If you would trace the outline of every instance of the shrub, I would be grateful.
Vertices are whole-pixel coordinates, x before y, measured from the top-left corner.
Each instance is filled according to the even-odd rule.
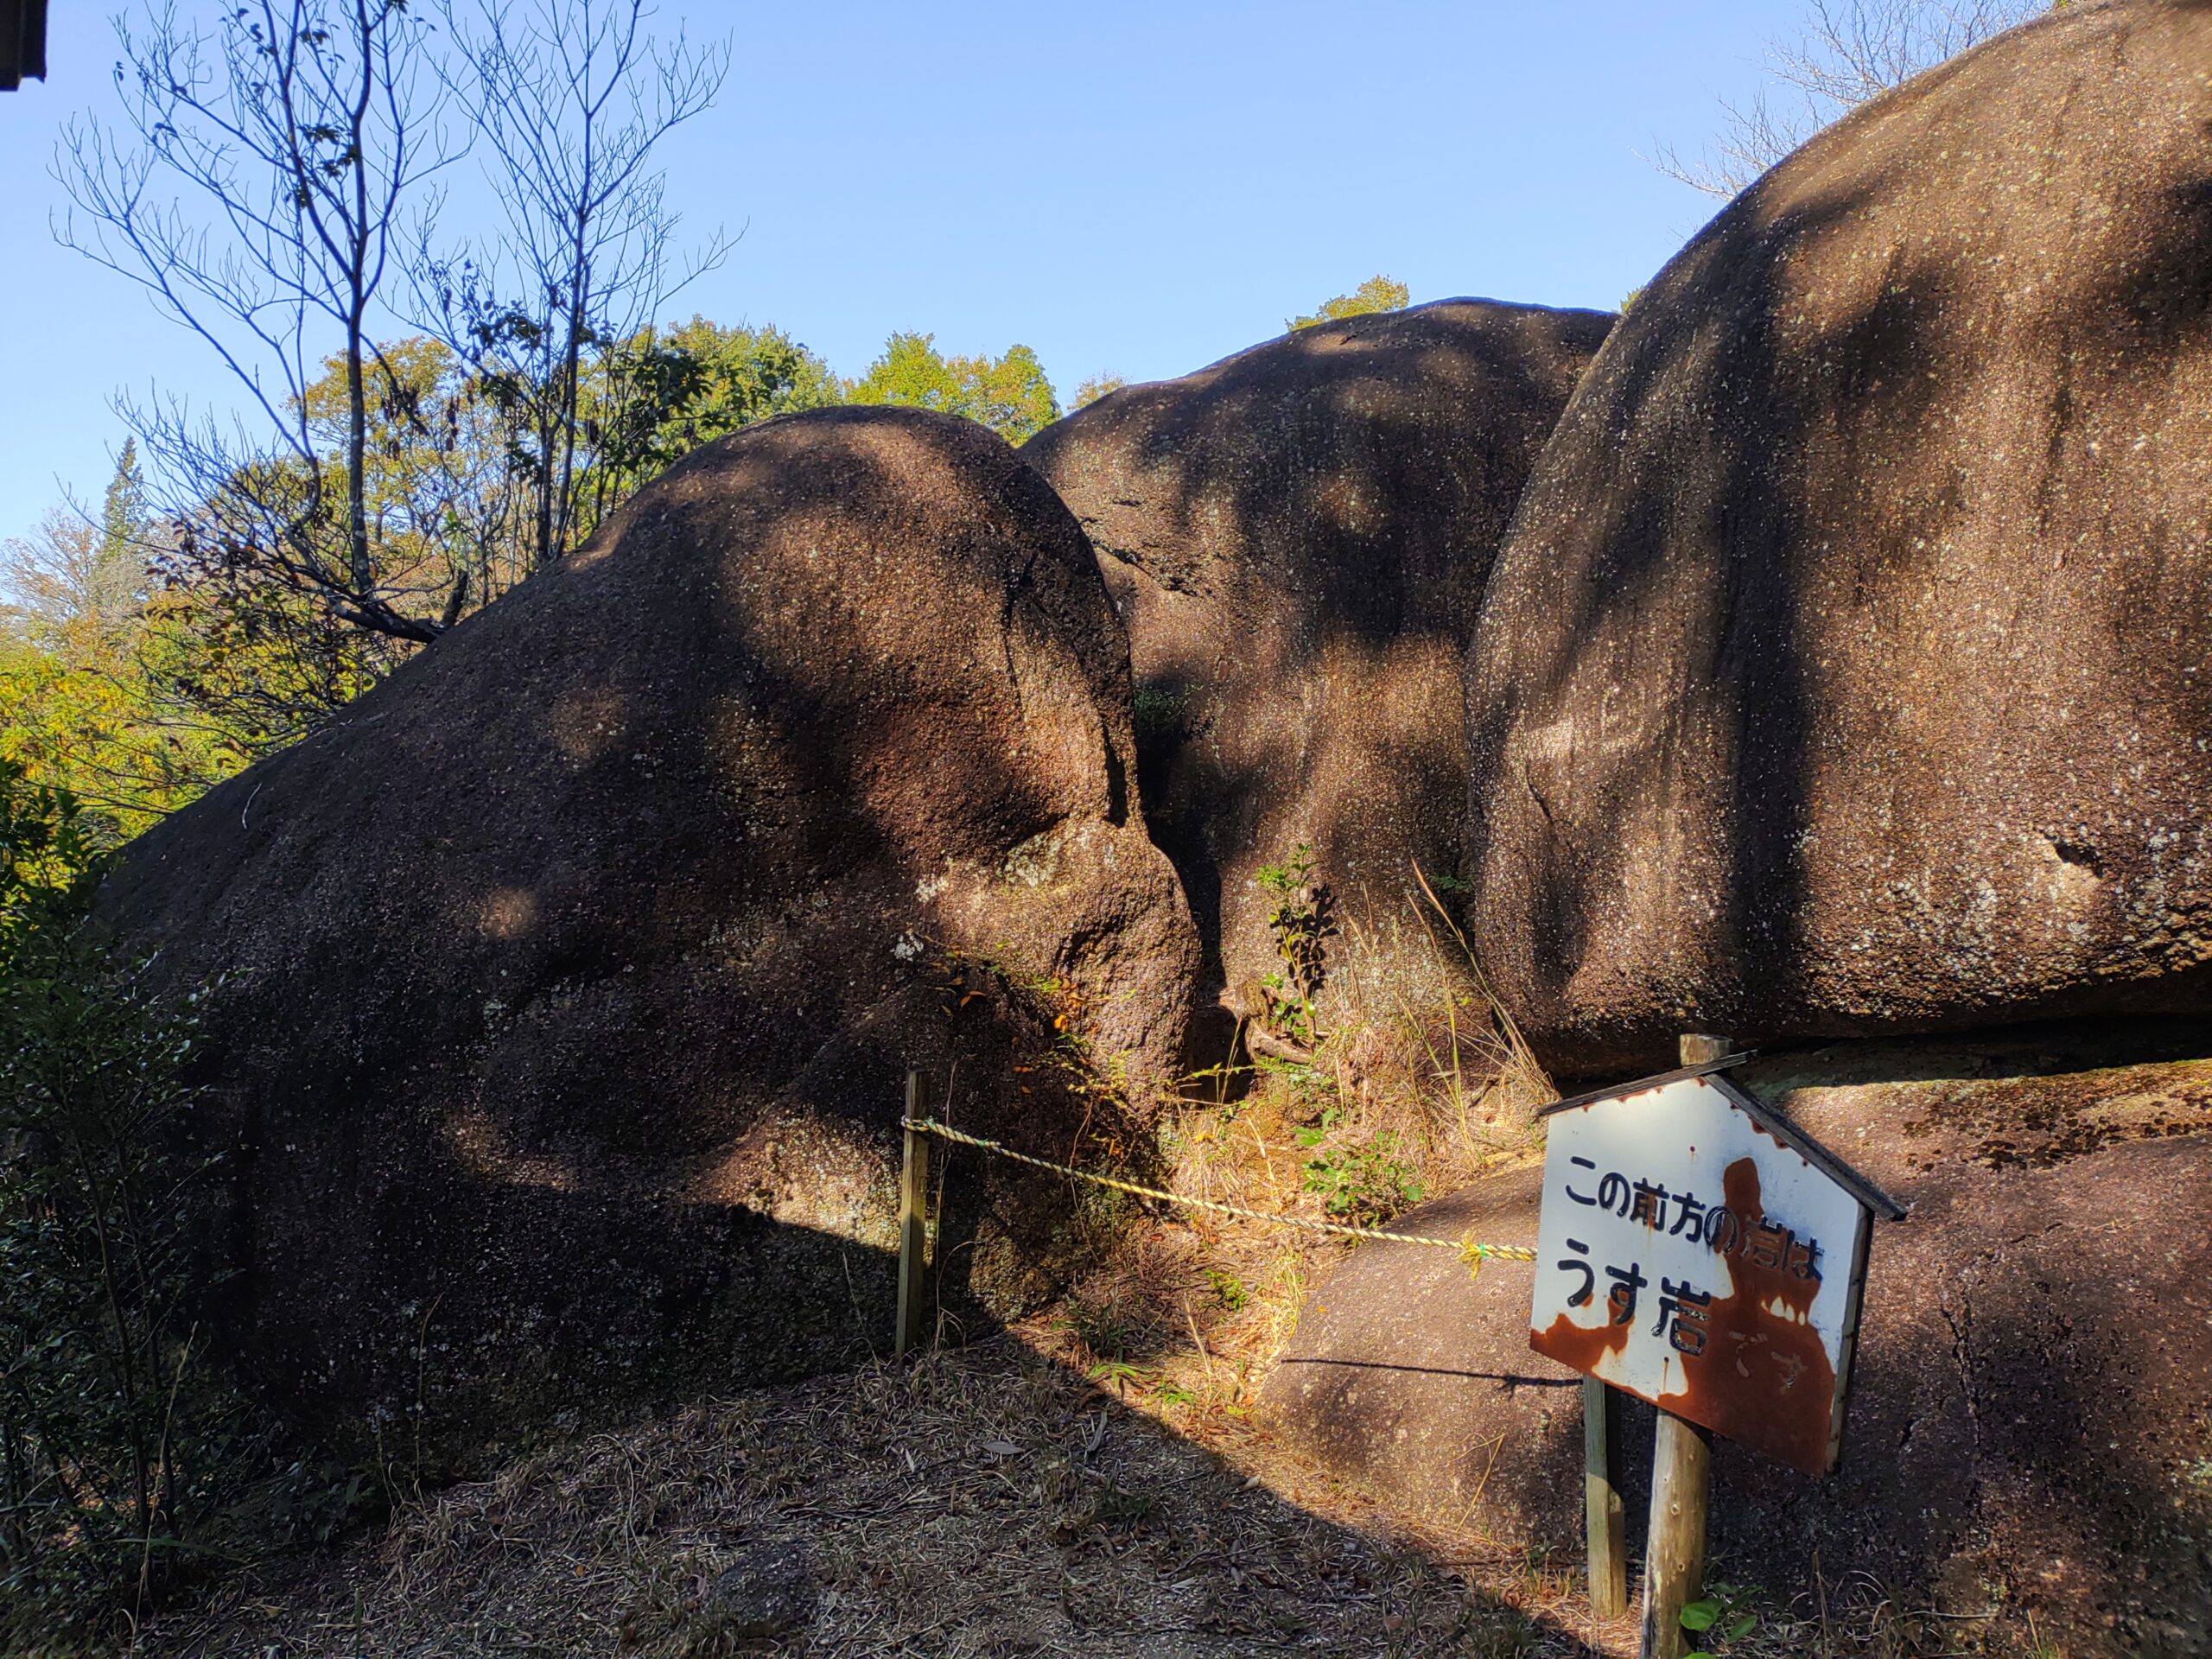
[[[1281,863],[1262,866],[1253,875],[1253,882],[1274,899],[1267,922],[1283,966],[1281,971],[1267,976],[1262,982],[1268,995],[1269,1024],[1294,1042],[1309,1047],[1321,1039],[1315,1020],[1314,1001],[1326,976],[1326,940],[1336,932],[1330,890],[1316,876],[1311,846],[1300,842]]]
[[[1379,1226],[1424,1198],[1426,1188],[1417,1174],[1400,1160],[1395,1135],[1384,1128],[1352,1144],[1323,1147],[1305,1160],[1302,1171],[1304,1189],[1321,1196],[1324,1209],[1335,1219],[1354,1225]],[[1333,1124],[1325,1121],[1322,1127],[1300,1131],[1297,1138],[1304,1147],[1317,1147]]]
[[[208,1382],[188,1307],[198,1169],[176,1149],[191,1102],[178,1077],[192,1043],[193,1012],[162,1013],[136,983],[112,972],[88,925],[91,892],[107,861],[100,824],[65,791],[29,784],[21,766],[0,762],[0,1648],[53,1648],[67,1636],[143,1610],[172,1574],[196,1518],[213,1503],[225,1413]]]

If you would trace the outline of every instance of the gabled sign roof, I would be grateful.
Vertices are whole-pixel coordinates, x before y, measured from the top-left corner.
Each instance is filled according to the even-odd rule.
[[[1753,1050],[1577,1095],[1545,1106],[1535,1114],[1540,1118],[1605,1100],[1631,1097],[1679,1081],[1711,1076],[1713,1085],[1771,1136],[1797,1152],[1852,1194],[1873,1214],[1885,1220],[1902,1220],[1907,1214],[1906,1209],[1795,1125],[1724,1077],[1713,1075],[1749,1063],[1758,1056]]]
[[[0,0],[0,91],[16,90],[23,78],[46,79],[45,52],[47,0]]]

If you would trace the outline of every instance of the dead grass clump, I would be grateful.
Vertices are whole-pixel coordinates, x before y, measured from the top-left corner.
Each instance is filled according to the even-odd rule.
[[[632,1654],[672,1659],[770,1651],[798,1655],[1214,1655],[1292,1649],[1320,1655],[1502,1656],[1544,1652],[1541,1629],[1528,1617],[1389,1535],[1370,1535],[1287,1503],[1235,1464],[1179,1439],[1009,1337],[894,1370],[885,1366],[698,1406],[623,1435],[597,1435],[513,1465],[495,1480],[453,1489],[404,1510],[383,1541],[359,1544],[313,1581],[271,1596],[245,1583],[191,1624],[146,1632],[143,1651],[172,1655],[459,1656],[495,1653]],[[768,1636],[721,1590],[734,1559],[783,1542],[810,1560],[810,1611],[799,1626]]]
[[[1534,1110],[1556,1093],[1505,1011],[1490,996],[1475,957],[1427,885],[1397,914],[1332,923],[1322,1022],[1303,1061],[1262,1053],[1187,1079],[1169,1102],[1159,1135],[1168,1187],[1181,1194],[1268,1213],[1368,1226],[1392,1224],[1411,1208],[1539,1155]],[[1068,1363],[1210,1445],[1230,1438],[1291,1335],[1306,1288],[1351,1246],[1340,1239],[1191,1210],[1152,1205],[1158,1213],[1128,1220],[1038,1338]]]
[[[1414,872],[1418,889],[1394,912],[1338,918],[1330,910],[1324,980],[1307,1025],[1290,1042],[1282,1033],[1243,1029],[1249,1057],[1187,1080],[1171,1103],[1170,1156],[1210,1147],[1202,1168],[1177,1171],[1213,1183],[1225,1174],[1220,1149],[1234,1149],[1227,1163],[1249,1162],[1251,1182],[1281,1201],[1319,1200],[1316,1213],[1355,1224],[1378,1224],[1424,1199],[1469,1185],[1496,1167],[1532,1156],[1539,1144],[1534,1113],[1557,1093],[1507,1011],[1491,992],[1474,952],[1427,880]]]

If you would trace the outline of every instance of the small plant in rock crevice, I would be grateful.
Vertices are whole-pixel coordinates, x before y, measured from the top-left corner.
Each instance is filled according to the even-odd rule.
[[[1274,900],[1266,920],[1283,967],[1262,979],[1268,1025],[1280,1035],[1309,1050],[1320,1040],[1313,1003],[1326,977],[1326,941],[1336,933],[1331,892],[1317,877],[1311,845],[1300,842],[1281,862],[1261,866],[1251,880]]]
[[[949,1015],[984,995],[986,980],[998,986],[1023,1018],[1033,1026],[1034,1048],[1027,1062],[1013,1066],[1017,1077],[1051,1082],[1100,1114],[1092,1138],[1104,1141],[1103,1149],[1116,1158],[1127,1150],[1117,1130],[1130,1117],[1128,1062],[1125,1053],[1102,1053],[1085,1033],[1094,1013],[1083,987],[1065,974],[1032,972],[1018,965],[1010,952],[976,952],[930,944],[933,963],[942,980]],[[1033,1084],[1018,1084],[1019,1093],[1030,1094]]]
[[[1182,728],[1189,698],[1185,691],[1164,686],[1138,686],[1134,692],[1133,709],[1135,731],[1140,744],[1155,744],[1174,737]]]

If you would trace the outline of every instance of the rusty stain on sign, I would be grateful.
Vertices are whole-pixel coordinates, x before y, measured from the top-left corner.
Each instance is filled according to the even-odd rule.
[[[1827,1472],[1837,1459],[1871,1216],[1904,1213],[1844,1164],[1707,1067],[1580,1097],[1548,1114],[1549,1135],[1529,1341],[1535,1351],[1812,1474]]]

